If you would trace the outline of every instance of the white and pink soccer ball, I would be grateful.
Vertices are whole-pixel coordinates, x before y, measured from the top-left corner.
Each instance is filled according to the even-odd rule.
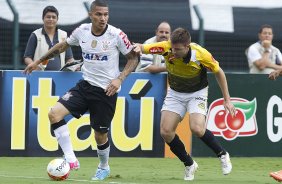
[[[67,179],[69,175],[70,171],[70,167],[68,163],[67,163],[65,159],[61,158],[57,158],[50,161],[47,167],[47,172],[50,179],[58,181]]]

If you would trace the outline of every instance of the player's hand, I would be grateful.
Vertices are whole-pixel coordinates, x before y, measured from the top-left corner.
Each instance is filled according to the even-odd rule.
[[[120,79],[113,79],[106,89],[105,91],[107,96],[113,96],[117,91],[120,87],[122,82]]]
[[[139,55],[143,54],[142,53],[142,44],[138,43],[133,43],[133,51]]]
[[[276,71],[272,71],[269,75],[268,78],[272,80],[276,80],[279,76],[280,74],[280,70],[274,70]]]
[[[27,66],[23,72],[25,74],[30,74],[33,70],[37,70],[38,66],[36,63],[37,62],[33,62],[28,65]]]
[[[224,106],[225,110],[226,110],[230,113],[232,117],[235,117],[236,109],[233,104],[232,104],[230,100],[228,101],[224,101]]]

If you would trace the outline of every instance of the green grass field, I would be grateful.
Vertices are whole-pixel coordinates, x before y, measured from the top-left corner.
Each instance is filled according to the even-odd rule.
[[[100,182],[91,181],[90,178],[95,172],[98,162],[97,158],[82,157],[80,159],[81,166],[80,170],[71,172],[69,179],[65,181],[57,181],[62,183],[68,183],[72,184],[77,183],[97,183],[120,184],[140,184],[157,183],[166,184],[187,183],[188,181],[183,180],[184,173],[182,164],[176,159],[154,158],[110,158],[111,173],[110,177],[104,181]],[[213,158],[194,158],[199,165],[199,169],[195,176],[195,180],[188,183],[203,184],[265,184],[278,183],[269,176],[269,172],[282,169],[282,158],[252,158],[232,158],[233,170],[231,174],[227,176],[222,175],[219,159]],[[54,158],[22,157],[0,157],[0,184],[14,184],[18,183],[23,184],[54,184],[56,181],[52,181],[47,177],[46,169],[48,162]]]

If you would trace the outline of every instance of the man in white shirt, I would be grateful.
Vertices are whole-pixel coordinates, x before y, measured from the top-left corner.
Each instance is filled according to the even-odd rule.
[[[140,58],[140,62],[136,68],[135,72],[147,72],[154,73],[165,72],[166,70],[164,57],[162,55],[152,54],[142,54]],[[162,21],[164,22],[161,22],[156,30],[156,36],[153,37],[145,41],[144,44],[154,43],[164,41],[170,40],[171,28],[168,22]]]
[[[64,51],[71,46],[77,45],[81,47],[84,63],[81,68],[83,80],[79,81],[76,86],[69,90],[65,95],[61,97],[48,114],[52,129],[64,154],[66,160],[69,164],[71,169],[78,169],[80,165],[74,153],[69,134],[68,128],[64,118],[66,115],[71,114],[78,119],[88,110],[90,114],[90,123],[94,131],[97,144],[97,153],[100,161],[96,173],[91,180],[103,180],[109,176],[110,172],[110,168],[108,163],[110,150],[110,146],[108,138],[108,132],[115,112],[117,97],[117,93],[120,89],[121,84],[130,73],[134,70],[138,63],[138,55],[132,49],[131,43],[128,39],[126,34],[119,29],[108,24],[109,14],[108,3],[104,0],[96,0],[92,2],[89,14],[92,23],[87,24],[83,24],[74,30],[70,37],[65,41],[57,44],[38,60],[28,65],[23,73],[30,73],[37,68],[38,64],[55,56]],[[127,58],[127,63],[122,72],[119,71],[119,51]]]
[[[280,69],[282,69],[281,63],[282,61],[282,56],[280,50],[272,45],[273,35],[273,30],[271,26],[269,25],[262,25],[258,33],[259,41],[251,45],[246,51],[247,58],[249,63],[250,73],[257,74],[268,74],[275,70]]]

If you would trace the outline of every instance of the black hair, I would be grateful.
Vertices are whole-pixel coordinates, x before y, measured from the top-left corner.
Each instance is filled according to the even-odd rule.
[[[267,24],[265,24],[261,26],[259,30],[259,33],[263,33],[262,32],[264,28],[269,28],[273,30],[272,26]]]
[[[48,6],[44,8],[42,15],[42,19],[44,19],[44,17],[48,12],[52,12],[56,14],[58,18],[59,15],[58,10],[53,6]]]
[[[108,7],[108,2],[105,0],[96,0],[91,3],[90,11],[92,11],[93,10],[95,6]]]

